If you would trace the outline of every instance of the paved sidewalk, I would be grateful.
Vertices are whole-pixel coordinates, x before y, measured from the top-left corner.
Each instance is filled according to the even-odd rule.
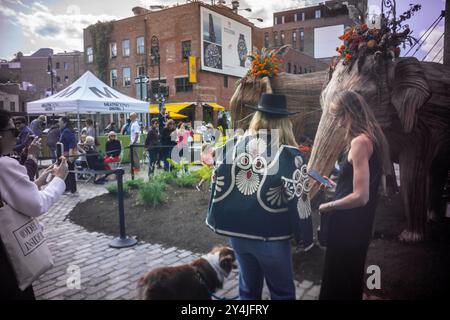
[[[112,300],[116,299],[125,300],[137,299],[136,284],[141,275],[151,269],[160,266],[170,266],[189,262],[199,257],[199,254],[173,247],[164,247],[159,244],[153,244],[142,242],[132,248],[120,249],[109,248],[108,244],[114,238],[105,234],[94,232],[89,232],[82,227],[72,223],[66,217],[78,202],[92,198],[107,192],[104,187],[92,184],[78,183],[79,197],[63,196],[57,204],[46,214],[41,219],[46,228],[47,242],[54,256],[55,264],[53,268],[43,275],[33,285],[37,299],[45,300],[50,299],[97,300],[101,299]],[[305,281],[296,284],[297,288],[297,299],[313,300],[318,298],[320,287],[309,281]],[[235,297],[238,292],[237,274],[233,274],[232,279],[225,283],[224,288],[217,293],[218,296]],[[77,286],[77,275],[80,275],[79,290]],[[268,292],[265,288],[264,298],[268,300]],[[119,214],[113,210],[112,214]]]

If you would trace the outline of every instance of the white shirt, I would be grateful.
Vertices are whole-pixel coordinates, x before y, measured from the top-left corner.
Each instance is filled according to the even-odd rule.
[[[29,180],[25,167],[21,165],[17,160],[4,156],[0,158],[0,188],[2,201],[6,203],[12,208],[18,212],[31,217],[37,217],[47,212],[55,202],[59,200],[65,189],[65,182],[61,179],[55,176],[45,189],[40,191],[35,183]]]
[[[130,131],[131,139],[131,144],[133,143],[135,138],[135,134],[138,133],[138,139],[136,143],[139,144],[140,142],[141,127],[140,126],[138,121],[137,120],[133,122],[132,122]]]

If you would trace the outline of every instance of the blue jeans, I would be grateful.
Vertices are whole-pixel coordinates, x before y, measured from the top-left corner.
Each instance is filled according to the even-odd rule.
[[[263,281],[265,278],[272,300],[295,300],[295,287],[293,277],[293,273],[290,240],[274,241],[265,241],[236,238],[230,238],[230,242],[235,252],[240,269],[239,286],[239,294],[241,300],[261,300],[263,285]]]

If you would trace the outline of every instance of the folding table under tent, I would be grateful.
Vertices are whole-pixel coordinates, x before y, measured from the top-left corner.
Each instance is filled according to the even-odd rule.
[[[79,133],[80,131],[80,113],[149,113],[148,102],[132,98],[121,93],[110,87],[100,80],[90,71],[86,71],[79,79],[63,90],[49,97],[35,101],[27,103],[27,110],[28,114],[52,114],[75,113],[77,114]]]

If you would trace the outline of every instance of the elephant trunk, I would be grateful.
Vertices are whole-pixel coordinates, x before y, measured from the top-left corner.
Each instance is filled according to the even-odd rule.
[[[308,171],[314,169],[323,175],[329,176],[331,173],[335,163],[345,147],[345,143],[344,140],[345,134],[344,130],[338,127],[337,120],[328,112],[324,111],[322,114],[317,131],[308,165]],[[319,189],[319,184],[314,180],[310,178],[311,188],[310,196],[313,198]]]

